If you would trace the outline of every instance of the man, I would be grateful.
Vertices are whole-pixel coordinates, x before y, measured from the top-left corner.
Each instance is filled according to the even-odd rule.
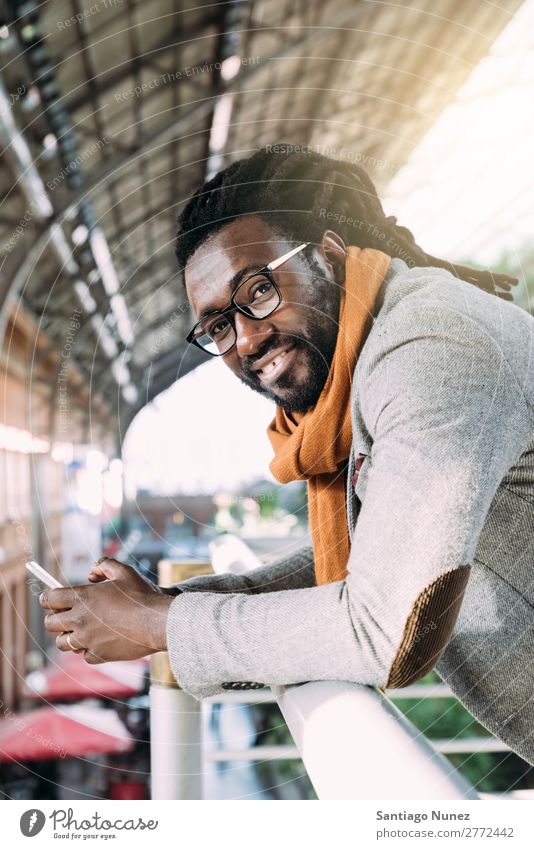
[[[248,575],[201,577],[160,592],[127,566],[107,559],[96,562],[88,579],[99,586],[45,591],[42,605],[54,611],[45,620],[60,649],[83,651],[89,664],[167,649],[178,684],[199,699],[229,689],[327,679],[349,680],[382,688],[406,686],[435,668],[474,716],[528,761],[534,764],[534,586],[532,529],[534,516],[534,396],[533,317],[508,302],[512,278],[451,264],[423,253],[407,230],[385,215],[372,183],[363,170],[313,153],[290,153],[283,145],[269,147],[219,173],[192,197],[181,216],[176,250],[196,319],[187,341],[224,360],[240,380],[276,403],[276,415],[268,430],[275,454],[271,468],[280,481],[307,479],[312,545]]]

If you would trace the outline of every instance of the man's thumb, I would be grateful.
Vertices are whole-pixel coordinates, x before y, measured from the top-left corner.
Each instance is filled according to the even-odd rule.
[[[104,580],[116,580],[124,577],[132,571],[132,567],[119,561],[104,556],[98,559],[93,566],[88,577],[90,581],[96,582]]]

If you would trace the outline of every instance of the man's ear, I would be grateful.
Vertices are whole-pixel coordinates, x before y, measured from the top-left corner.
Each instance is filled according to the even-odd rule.
[[[331,230],[326,230],[323,234],[319,249],[323,256],[325,261],[330,268],[336,282],[341,285],[345,277],[345,270],[347,249],[344,241],[338,234]]]

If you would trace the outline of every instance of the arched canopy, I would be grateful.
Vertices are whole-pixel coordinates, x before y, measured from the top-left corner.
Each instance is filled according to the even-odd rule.
[[[84,7],[76,0],[36,3],[21,0],[7,4],[11,11],[1,22],[0,146],[5,150],[0,171],[0,327],[2,333],[11,310],[19,303],[37,318],[52,347],[61,349],[69,319],[75,311],[82,317],[75,350],[78,367],[95,388],[94,403],[120,396],[122,409],[110,411],[126,424],[144,404],[202,361],[201,351],[188,350],[183,338],[192,320],[173,250],[176,216],[194,189],[215,170],[273,140],[308,145],[329,155],[353,159],[367,166],[379,189],[384,188],[520,6],[520,0],[511,0],[504,8],[491,4],[466,4],[459,0],[437,4],[424,0],[416,6],[336,0],[293,4],[244,0],[189,5],[169,0],[105,2]],[[226,124],[222,133],[219,103],[227,95]]]

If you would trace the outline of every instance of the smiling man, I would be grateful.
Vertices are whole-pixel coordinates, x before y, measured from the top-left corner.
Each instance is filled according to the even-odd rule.
[[[186,286],[191,305],[200,319],[188,336],[188,340],[216,356],[224,356],[224,362],[247,386],[279,404],[288,412],[304,412],[315,404],[325,383],[336,344],[341,286],[328,280],[328,265],[333,261],[339,276],[344,277],[345,253],[343,241],[333,232],[325,232],[323,249],[315,259],[312,243],[306,243],[293,247],[278,236],[273,242],[272,228],[258,216],[252,214],[246,221],[238,220],[212,235],[204,250],[197,250],[193,261],[186,267]],[[273,246],[287,249],[282,255],[273,260]],[[213,275],[214,263],[221,277],[206,285]],[[298,264],[296,257],[303,251],[307,251],[305,262]],[[228,285],[221,287],[220,280],[228,280]]]
[[[176,251],[196,320],[186,340],[223,361],[242,382],[276,403],[269,434],[274,452],[272,471],[279,481],[307,480],[312,545],[247,575],[204,576],[160,592],[126,565],[105,559],[95,563],[86,587],[45,591],[41,603],[52,611],[45,620],[60,649],[82,651],[90,664],[167,649],[178,684],[198,698],[236,689],[327,679],[347,680],[384,688],[407,686],[435,668],[477,720],[534,765],[534,574],[533,570],[534,470],[534,318],[508,301],[513,278],[452,264],[422,252],[410,232],[385,215],[372,182],[361,168],[302,150],[272,146],[228,167],[195,192],[181,215]]]

